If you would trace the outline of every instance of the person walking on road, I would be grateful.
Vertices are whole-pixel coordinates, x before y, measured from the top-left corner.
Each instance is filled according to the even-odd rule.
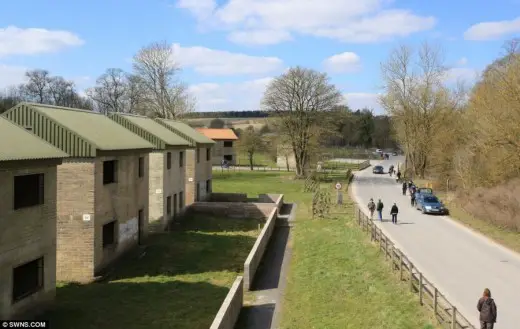
[[[376,208],[376,206],[372,198],[371,198],[368,204],[368,208],[370,212],[370,218],[373,219],[373,215]]]
[[[416,193],[411,190],[410,192],[411,198],[411,205],[413,208],[416,204]]]
[[[376,209],[377,209],[379,217],[379,219],[382,223],[382,213],[384,206],[381,200],[382,199],[379,199],[377,205]]]
[[[401,179],[401,171],[400,173],[399,168],[396,175],[397,177],[397,181],[398,183]]]
[[[496,322],[497,316],[497,309],[496,305],[494,301],[491,297],[491,291],[487,288],[483,291],[483,296],[479,300],[477,305],[477,309],[480,313],[480,317],[479,317],[481,329],[493,329]]]
[[[392,219],[392,223],[397,224],[397,220],[398,208],[395,202],[392,207],[390,212],[391,214]]]
[[[403,196],[407,195],[406,194],[406,190],[408,189],[408,184],[405,182],[403,182],[402,189]]]

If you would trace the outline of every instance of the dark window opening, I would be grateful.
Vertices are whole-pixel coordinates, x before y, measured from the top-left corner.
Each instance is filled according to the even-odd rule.
[[[179,193],[179,209],[182,209],[184,206],[184,201],[185,203],[184,196],[184,192],[182,191],[180,192]]]
[[[105,248],[114,245],[116,241],[115,242],[115,237],[116,221],[113,221],[103,225],[102,240],[102,244],[103,248]]]
[[[198,164],[200,161],[200,150],[198,147],[196,150],[196,158]]]
[[[167,205],[167,215],[171,215],[171,209],[172,211],[171,206],[172,201],[171,198],[173,197],[169,196],[168,196],[166,201]]]
[[[33,127],[27,126],[23,128],[26,128],[24,129],[30,132],[32,132],[33,129],[31,128]]]
[[[206,193],[211,193],[211,180],[207,180],[206,183]]]
[[[224,141],[223,146],[226,147],[233,147],[233,142],[231,141]]]
[[[44,204],[44,174],[30,174],[32,175],[14,176],[14,210]]]
[[[44,261],[43,257],[17,267],[13,269],[13,284],[12,299],[13,303],[25,298],[35,293],[43,288],[44,276]]]
[[[224,160],[228,161],[232,161],[233,160],[233,156],[231,155],[225,155],[223,156]]]
[[[105,185],[118,182],[117,181],[117,162],[116,160],[113,160],[109,161],[104,161],[103,164],[103,184]]]
[[[138,164],[138,177],[144,177],[144,157],[139,157]]]
[[[184,152],[181,151],[179,154],[179,167],[181,167],[182,169],[184,162]]]
[[[212,149],[208,148],[206,150],[206,160],[209,161],[211,160],[211,150]]]
[[[171,165],[172,161],[171,163],[172,158],[172,154],[171,152],[167,152],[167,169],[171,169]]]

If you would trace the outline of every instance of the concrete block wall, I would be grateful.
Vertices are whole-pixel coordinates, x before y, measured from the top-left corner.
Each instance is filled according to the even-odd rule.
[[[275,203],[252,203],[230,202],[198,202],[191,204],[187,211],[187,215],[195,215],[199,214],[209,216],[224,217],[250,219],[266,219],[272,210],[276,208]]]
[[[55,298],[56,270],[56,165],[44,165],[36,161],[31,166],[21,167],[11,170],[0,170],[0,231],[0,319],[11,319],[23,314],[30,313],[34,310],[40,310]],[[44,274],[43,289],[13,304],[12,299],[13,269],[28,262],[35,260],[44,257]],[[23,209],[13,210],[14,176],[44,173],[44,204]]]
[[[212,202],[247,202],[248,197],[247,194],[243,193],[211,193],[209,196],[207,201]]]
[[[231,155],[232,157],[232,161],[228,161],[229,164],[233,165],[237,163],[235,148],[233,147],[224,147],[224,141],[222,140],[215,140],[215,143],[213,147],[211,152],[212,156],[212,164],[220,166],[221,162],[225,155]],[[234,146],[237,141],[232,141]]]
[[[200,147],[186,150],[186,205],[190,205],[197,200],[195,200],[197,188],[197,184],[199,184],[199,200],[205,200],[207,196],[211,191],[206,191],[206,183],[208,180],[212,181],[212,168],[211,155],[209,160],[207,160],[206,153],[207,148]],[[200,161],[197,163],[197,152],[200,152]]]
[[[243,276],[238,276],[235,280],[226,297],[223,302],[210,327],[210,329],[233,329],[235,326],[243,306]]]
[[[149,164],[148,153],[128,155],[96,157],[95,162],[95,190],[94,251],[94,274],[97,274],[125,252],[138,244],[139,235],[144,239],[147,235],[148,228],[149,196]],[[116,236],[117,245],[113,248],[102,248],[102,231],[103,225],[117,219]],[[118,160],[117,183],[113,184],[103,185],[103,161]],[[144,157],[144,177],[138,177],[138,157]],[[137,222],[139,209],[143,211],[144,217],[140,227]]]

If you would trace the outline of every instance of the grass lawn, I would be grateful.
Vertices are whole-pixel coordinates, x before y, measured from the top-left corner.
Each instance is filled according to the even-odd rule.
[[[53,329],[161,329],[165,328],[186,329],[208,329],[236,276],[243,271],[243,264],[258,234],[258,222],[254,220],[210,218],[205,218],[194,218],[181,225],[181,229],[170,233],[151,236],[144,256],[140,260],[133,256],[124,260],[106,282],[83,285],[73,284],[61,284],[57,290],[57,301],[54,309],[45,314],[41,318],[49,319]]]
[[[281,173],[237,172],[214,174],[214,191],[235,190],[255,194],[267,192],[285,194],[285,200],[298,202],[297,220],[293,233],[293,254],[287,281],[287,287],[283,301],[280,329],[311,328],[322,329],[374,329],[415,329],[438,328],[429,312],[418,304],[418,298],[409,292],[407,284],[400,282],[376,247],[371,244],[369,237],[362,232],[353,219],[351,204],[344,193],[347,204],[337,209],[327,220],[312,220],[309,215],[311,194],[302,192],[303,182],[293,180],[291,174]],[[331,188],[336,180],[331,178]]]
[[[254,166],[259,166],[276,167],[276,162],[272,159],[270,155],[265,153],[255,153],[253,157],[253,160]],[[246,153],[238,152],[236,156],[236,166],[249,166],[249,159],[247,154]]]

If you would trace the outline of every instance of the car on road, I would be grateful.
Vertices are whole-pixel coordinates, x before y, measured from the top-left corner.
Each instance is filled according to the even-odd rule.
[[[377,165],[373,167],[373,174],[384,174],[384,170],[383,166],[379,165]]]
[[[421,210],[423,214],[440,214],[444,215],[448,214],[448,209],[444,205],[435,195],[431,194],[427,194],[423,193],[424,194],[418,194],[416,198],[416,209]]]
[[[433,190],[431,188],[423,187],[419,187],[421,188],[417,188],[416,191],[417,194],[421,194],[425,195],[426,194],[433,195]]]
[[[396,156],[399,154],[397,152],[393,152],[392,155],[392,156]]]

